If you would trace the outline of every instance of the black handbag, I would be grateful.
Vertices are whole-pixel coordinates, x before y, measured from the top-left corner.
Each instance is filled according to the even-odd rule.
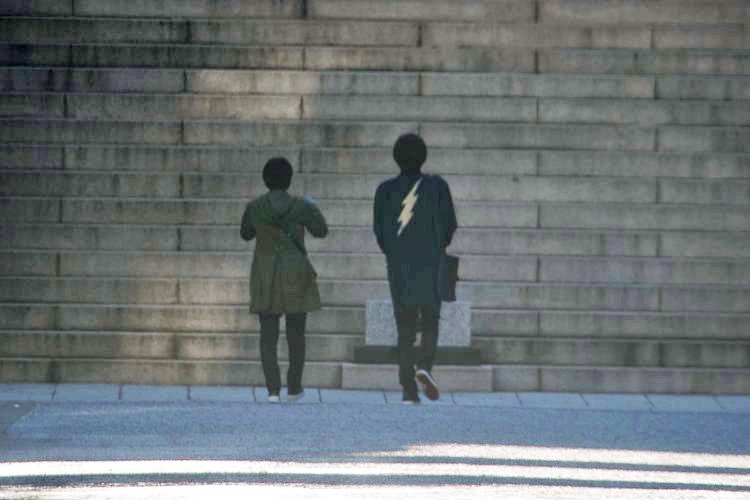
[[[435,209],[434,216],[436,232],[438,240],[438,248],[440,252],[438,271],[438,280],[439,292],[441,300],[447,302],[452,302],[456,301],[456,287],[458,279],[458,273],[459,259],[456,255],[447,254],[441,240],[441,234],[439,222],[439,208],[437,195],[438,193],[435,188]],[[436,185],[436,179],[432,178]]]

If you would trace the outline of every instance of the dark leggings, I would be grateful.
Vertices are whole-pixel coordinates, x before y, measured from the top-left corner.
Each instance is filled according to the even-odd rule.
[[[399,380],[403,388],[408,391],[416,390],[415,373],[415,365],[420,369],[432,370],[438,338],[440,303],[412,306],[397,306],[394,310],[398,334]],[[418,313],[421,317],[421,325],[422,335],[420,353],[417,357],[414,346],[416,339]]]
[[[261,314],[259,315],[260,325],[260,340],[261,360],[267,387],[269,394],[279,394],[281,387],[281,380],[277,357],[277,350],[279,334],[279,326],[280,314]],[[299,393],[302,389],[302,376],[305,358],[305,334],[306,313],[286,314],[286,334],[289,352],[289,368],[287,374],[287,387],[290,394]]]

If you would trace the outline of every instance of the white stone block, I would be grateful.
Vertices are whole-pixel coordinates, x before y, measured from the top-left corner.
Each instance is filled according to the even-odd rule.
[[[441,307],[439,327],[438,346],[445,347],[470,347],[471,303],[462,301],[443,302]],[[392,301],[388,299],[368,299],[366,310],[366,345],[397,345],[397,333]]]

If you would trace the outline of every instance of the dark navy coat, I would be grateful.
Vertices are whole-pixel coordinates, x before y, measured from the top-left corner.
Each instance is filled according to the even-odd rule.
[[[457,226],[455,212],[448,184],[439,176],[407,171],[380,184],[375,194],[373,220],[373,228],[379,246],[386,256],[388,280],[394,306],[411,306],[419,304],[434,304],[440,302],[438,283],[438,264],[441,253],[450,243]]]

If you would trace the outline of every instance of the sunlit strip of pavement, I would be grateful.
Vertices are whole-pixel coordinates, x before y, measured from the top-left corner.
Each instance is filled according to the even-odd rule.
[[[460,459],[526,460],[532,461],[541,460],[551,461],[608,464],[622,464],[691,467],[720,467],[743,469],[750,475],[750,455],[687,452],[626,450],[612,449],[570,448],[533,446],[466,444],[434,444],[430,445],[414,445],[401,450],[363,453],[359,456],[372,457],[409,457],[442,456]]]
[[[746,500],[749,494],[742,492],[716,491],[709,492],[678,489],[645,491],[632,489],[617,489],[590,487],[516,485],[469,486],[447,485],[438,487],[420,486],[334,486],[233,484],[227,485],[202,485],[192,484],[185,486],[136,486],[124,488],[104,488],[92,487],[59,489],[21,488],[0,491],[4,500],[112,500],[162,500],[166,499],[201,500],[212,498],[227,500],[265,499],[326,500],[379,500],[388,499],[411,500],[472,500],[523,499],[546,500],[701,500]]]
[[[101,476],[109,478],[109,482],[130,478],[164,480],[169,476],[187,477],[192,476],[218,476],[258,478],[278,478],[280,482],[294,482],[294,478],[319,478],[312,482],[325,482],[325,478],[334,478],[336,482],[351,480],[365,482],[373,480],[377,483],[379,477],[387,477],[394,481],[418,477],[421,482],[438,481],[448,483],[455,482],[502,483],[508,480],[533,482],[538,481],[600,483],[616,484],[625,487],[629,484],[642,487],[652,483],[660,487],[679,486],[698,486],[705,489],[742,489],[750,493],[750,469],[741,474],[728,473],[677,472],[653,470],[604,469],[592,467],[541,466],[499,465],[435,462],[424,463],[376,462],[361,462],[229,461],[186,461],[49,462],[3,463],[0,472],[0,477],[22,483],[31,480]]]

